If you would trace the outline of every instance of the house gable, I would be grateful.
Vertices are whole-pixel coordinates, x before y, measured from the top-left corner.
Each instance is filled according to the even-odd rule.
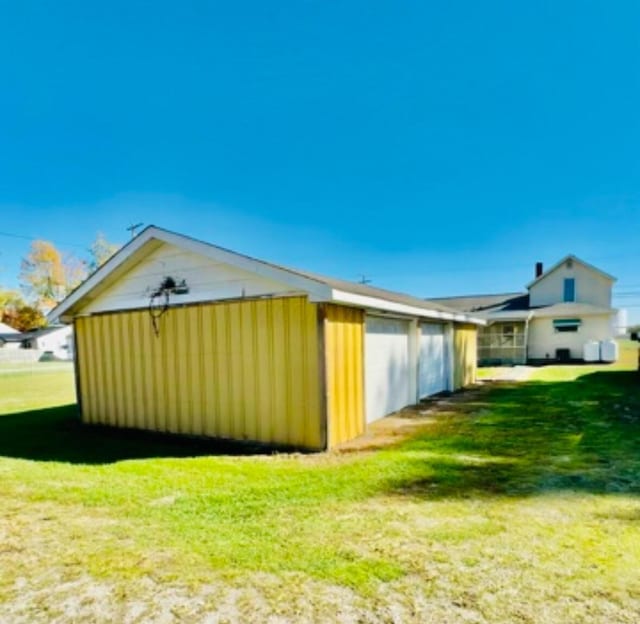
[[[263,296],[277,296],[300,293],[290,285],[270,279],[169,243],[161,242],[143,259],[117,280],[77,311],[82,314],[143,308],[149,304],[153,292],[158,288],[165,278],[170,277],[177,283],[184,281],[188,292],[171,295],[171,303],[178,304],[231,299],[253,298]]]
[[[565,302],[585,303],[603,308],[611,308],[611,292],[614,278],[573,256],[568,256],[530,284],[529,289],[530,306],[533,308],[552,305]]]
[[[111,258],[47,315],[50,320],[69,322],[77,315],[108,311],[142,308],[149,304],[152,290],[158,288],[164,277],[185,279],[189,292],[179,295],[179,299],[170,303],[185,303],[220,299],[265,296],[290,292],[307,294],[311,300],[323,300],[330,296],[331,289],[318,281],[277,266],[150,225]],[[185,276],[179,276],[183,272],[198,276],[194,292]],[[150,282],[140,291],[143,277]],[[169,275],[169,269],[175,270],[175,275]],[[209,284],[205,284],[206,279],[212,280]]]

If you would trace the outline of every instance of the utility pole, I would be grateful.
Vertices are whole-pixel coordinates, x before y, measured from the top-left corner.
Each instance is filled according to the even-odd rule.
[[[135,238],[136,234],[136,230],[143,226],[145,224],[141,223],[136,223],[138,224],[133,224],[126,228],[126,230],[130,232],[131,236],[131,239]]]

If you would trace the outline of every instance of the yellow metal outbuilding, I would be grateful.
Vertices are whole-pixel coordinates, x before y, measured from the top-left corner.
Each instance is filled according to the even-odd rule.
[[[75,324],[77,381],[82,417],[85,423],[266,443],[271,445],[324,450],[361,435],[365,429],[365,349],[366,315],[373,309],[401,318],[433,317],[452,327],[452,390],[475,381],[475,337],[477,324],[471,319],[413,298],[278,267],[152,226],[139,235],[52,312],[51,316]]]
[[[109,313],[76,319],[76,336],[83,415],[87,422],[171,432],[315,448],[324,446],[324,434],[321,422],[320,371],[317,309],[301,296],[277,299],[197,304],[174,308],[160,319],[158,335],[154,335],[147,310]]]

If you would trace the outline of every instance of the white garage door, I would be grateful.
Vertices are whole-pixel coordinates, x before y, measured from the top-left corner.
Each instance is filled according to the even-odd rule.
[[[419,379],[418,386],[420,399],[421,398],[447,390],[446,348],[444,326],[439,324],[425,324],[420,324],[419,367]]]
[[[366,321],[365,354],[366,418],[369,423],[405,406],[411,402],[409,395],[410,372],[409,367],[409,322],[401,320],[367,316]]]

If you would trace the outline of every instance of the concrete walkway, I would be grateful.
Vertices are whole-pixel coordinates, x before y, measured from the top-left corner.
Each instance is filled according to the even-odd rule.
[[[526,381],[531,375],[535,368],[530,366],[522,365],[517,365],[510,367],[496,367],[492,375],[488,377],[483,378],[482,381]]]

